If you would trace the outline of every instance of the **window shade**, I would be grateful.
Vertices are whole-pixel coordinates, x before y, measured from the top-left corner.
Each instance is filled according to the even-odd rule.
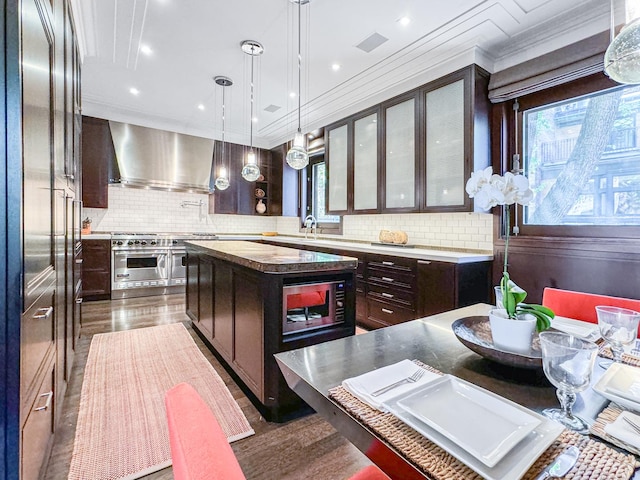
[[[606,31],[531,60],[492,74],[490,78],[489,89],[489,98],[492,103],[498,103],[562,84],[596,73],[603,71],[603,64],[604,54],[610,42],[610,33]]]

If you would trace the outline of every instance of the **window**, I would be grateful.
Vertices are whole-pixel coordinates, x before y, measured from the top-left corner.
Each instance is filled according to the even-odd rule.
[[[640,86],[623,86],[573,97],[523,110],[522,118],[523,166],[535,195],[534,201],[525,209],[522,218],[523,228],[534,226],[582,227],[592,234],[595,228],[609,226],[640,226]],[[570,234],[575,234],[577,230],[573,227]]]
[[[341,221],[341,216],[335,215],[330,215],[326,213],[326,166],[323,155],[316,155],[310,159],[309,165],[306,170],[307,174],[307,204],[306,209],[307,215],[312,214],[317,220],[319,230],[323,230],[328,233],[341,233],[342,222]]]

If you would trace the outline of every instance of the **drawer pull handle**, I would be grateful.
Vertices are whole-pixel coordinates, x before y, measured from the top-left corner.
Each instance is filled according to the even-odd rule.
[[[389,298],[394,298],[395,296],[395,295],[384,292],[383,292],[380,294],[384,297]]]
[[[387,261],[383,261],[382,264],[386,266],[393,266],[396,264],[393,262]]]
[[[40,398],[47,397],[47,399],[44,405],[43,406],[34,408],[34,411],[45,411],[49,409],[53,396],[53,390],[48,392],[40,395]]]
[[[53,306],[48,306],[50,307],[43,307],[38,309],[37,312],[42,312],[33,316],[33,319],[48,319],[51,315],[53,312]]]
[[[388,282],[394,282],[394,279],[389,277],[382,277],[382,280]]]
[[[385,309],[387,308],[382,308],[381,311],[388,314],[393,314],[394,312],[393,310]]]
[[[75,300],[75,303],[78,304],[82,304],[83,302],[83,298],[79,298]]]
[[[420,260],[419,259],[418,264],[421,264],[428,265],[432,263],[431,261]]]
[[[76,264],[81,264],[83,263],[83,259],[81,258],[77,259],[75,261]]]

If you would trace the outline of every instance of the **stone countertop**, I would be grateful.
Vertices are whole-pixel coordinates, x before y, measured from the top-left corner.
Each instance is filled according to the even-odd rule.
[[[109,233],[93,233],[89,234],[82,234],[81,238],[84,240],[110,240],[111,238],[111,234]]]
[[[264,244],[247,241],[235,240],[231,241],[221,240],[211,241],[189,241],[185,242],[188,249],[193,248],[208,255],[265,273],[282,273],[313,272],[356,269],[357,265],[357,259],[343,256]]]
[[[374,253],[388,255],[393,255],[405,258],[411,258],[419,260],[427,260],[454,263],[471,263],[487,261],[492,261],[494,256],[490,253],[472,252],[464,252],[417,247],[384,246],[386,245],[369,244],[362,242],[353,242],[337,240],[321,239],[306,239],[302,237],[272,236],[260,236],[260,240],[296,244],[301,244],[312,247],[314,246],[344,250],[350,250],[356,252]]]

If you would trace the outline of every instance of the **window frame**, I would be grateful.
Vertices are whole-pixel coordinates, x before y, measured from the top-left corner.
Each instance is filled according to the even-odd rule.
[[[326,162],[324,152],[320,152],[309,156],[309,163],[302,172],[304,176],[302,193],[303,203],[301,211],[300,224],[300,232],[305,232],[304,218],[312,212],[314,190],[313,189],[313,166],[320,163],[325,163],[326,169]],[[318,233],[342,235],[343,231],[343,215],[338,215],[340,218],[339,222],[318,222],[316,228]],[[325,211],[328,212],[328,196],[325,194]]]
[[[506,133],[506,148],[501,149],[500,165],[503,172],[510,170],[512,157],[515,152],[515,146],[516,130],[518,134],[518,143],[521,147],[524,143],[523,119],[525,111],[562,101],[622,86],[608,78],[604,73],[598,73],[565,84],[540,91],[518,98],[519,107],[516,126],[512,106],[516,101],[508,101],[498,105],[502,106],[500,113],[501,131]],[[640,239],[640,226],[624,225],[528,225],[524,224],[523,209],[520,205],[517,209],[517,220],[512,212],[511,223],[517,221],[520,236],[554,237],[629,238]]]

